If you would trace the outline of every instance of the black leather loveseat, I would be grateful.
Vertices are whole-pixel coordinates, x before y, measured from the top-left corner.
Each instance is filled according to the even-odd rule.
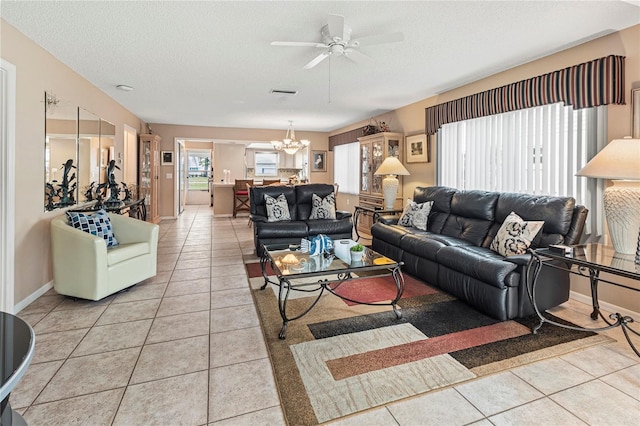
[[[526,316],[533,312],[525,284],[526,269],[530,254],[505,257],[489,248],[503,221],[512,211],[526,221],[544,221],[543,227],[533,241],[532,248],[545,247],[551,244],[577,244],[582,235],[588,210],[582,206],[576,206],[574,198],[477,191],[461,191],[446,187],[417,187],[412,200],[419,203],[434,201],[429,214],[426,231],[390,223],[375,223],[371,229],[373,249],[391,258],[404,262],[404,271],[421,279],[472,305],[479,310],[499,320],[504,320]],[[543,311],[564,302],[569,298],[569,273],[545,266],[541,272],[536,290],[538,307]]]
[[[336,211],[336,219],[309,219],[312,209],[313,193],[322,198],[328,197],[334,190],[334,186],[329,184],[305,184],[307,185],[283,186],[258,186],[250,188],[250,217],[254,226],[254,241],[257,255],[262,256],[261,244],[300,244],[301,238],[308,238],[323,233],[332,239],[346,239],[352,237],[352,226],[351,213],[344,211]],[[265,195],[275,198],[282,194],[286,197],[291,220],[268,222]]]

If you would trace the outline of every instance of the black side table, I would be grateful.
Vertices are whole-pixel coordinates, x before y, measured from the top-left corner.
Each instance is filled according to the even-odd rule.
[[[1,426],[22,425],[27,425],[19,413],[12,411],[9,401],[10,394],[25,373],[33,357],[35,346],[35,334],[31,326],[19,317],[0,311],[0,398],[1,402],[0,411],[0,422]]]
[[[374,224],[379,220],[381,216],[388,215],[397,215],[402,213],[404,211],[401,209],[387,209],[371,207],[357,205],[355,208],[353,219],[354,224],[354,229],[356,237],[357,242],[361,237],[358,231],[358,225],[359,219],[361,215],[371,216]]]
[[[527,290],[535,311],[541,322],[532,330],[534,334],[545,322],[562,327],[582,331],[603,331],[617,327],[621,327],[627,341],[635,353],[640,357],[640,352],[634,345],[629,336],[630,332],[640,337],[639,332],[628,326],[635,321],[633,318],[617,313],[610,314],[609,319],[605,318],[600,311],[598,297],[598,286],[600,282],[640,292],[640,288],[635,288],[599,277],[601,272],[640,281],[640,265],[634,262],[634,255],[624,255],[618,253],[611,247],[600,244],[589,244],[573,246],[573,253],[565,254],[554,252],[547,248],[531,251],[532,256],[527,269],[528,286]],[[537,307],[535,295],[537,281],[542,266],[546,266],[564,270],[576,275],[588,277],[590,281],[593,310],[590,317],[595,321],[599,315],[608,326],[596,328],[574,327],[555,322],[544,317]]]

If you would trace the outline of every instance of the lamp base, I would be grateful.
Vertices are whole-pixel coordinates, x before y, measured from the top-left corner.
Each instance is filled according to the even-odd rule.
[[[612,180],[613,185],[606,188],[604,194],[604,208],[610,237],[613,246],[616,252],[624,254],[635,254],[638,242],[638,236],[640,232],[640,187],[638,181],[622,180]]]
[[[399,182],[395,175],[388,175],[382,180],[382,185],[384,197],[384,205],[385,209],[394,209],[395,200],[397,195],[397,190]]]

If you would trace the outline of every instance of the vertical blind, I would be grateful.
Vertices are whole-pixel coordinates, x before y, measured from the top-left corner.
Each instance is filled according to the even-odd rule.
[[[334,146],[334,181],[339,184],[340,193],[359,194],[359,166],[360,162],[359,155],[359,141],[347,144]]]
[[[440,185],[449,186],[461,189],[478,189],[490,191],[511,192],[574,197],[578,203],[587,207],[590,211],[586,234],[602,235],[602,205],[603,181],[574,176],[606,143],[606,107],[591,108],[576,110],[561,103],[548,105],[446,124],[438,132],[438,163],[437,178]]]

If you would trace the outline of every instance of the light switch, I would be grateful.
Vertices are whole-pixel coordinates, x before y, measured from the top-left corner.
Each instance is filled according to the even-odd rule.
[[[173,174],[171,173],[166,173],[166,179],[171,179],[173,178]]]

